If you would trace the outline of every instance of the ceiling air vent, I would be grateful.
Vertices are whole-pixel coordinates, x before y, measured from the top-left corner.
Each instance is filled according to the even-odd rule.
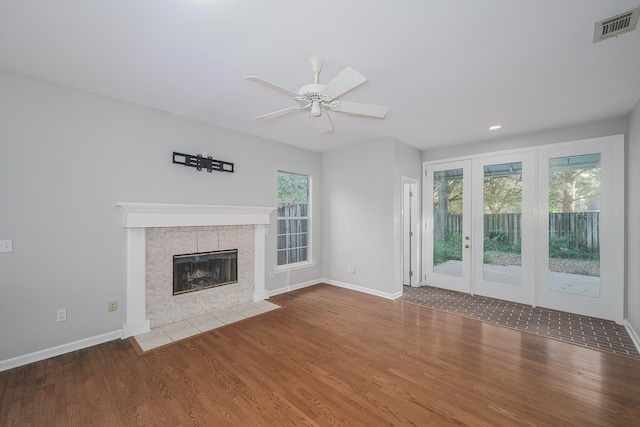
[[[636,7],[636,8],[602,20],[595,23],[593,43],[595,43],[628,32],[635,30],[640,12],[640,7]]]

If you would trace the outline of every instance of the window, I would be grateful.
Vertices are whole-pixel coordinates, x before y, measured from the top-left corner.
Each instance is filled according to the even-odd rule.
[[[309,200],[310,176],[278,171],[278,198],[277,221],[277,266],[282,267],[291,267],[295,264],[310,262],[310,205]]]

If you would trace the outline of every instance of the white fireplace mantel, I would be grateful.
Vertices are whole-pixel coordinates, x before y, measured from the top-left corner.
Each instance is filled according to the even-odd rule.
[[[276,208],[270,207],[236,206],[204,205],[166,204],[119,202],[115,205],[121,207],[125,215],[125,228],[175,227],[184,226],[205,226],[270,224],[269,214]]]
[[[254,289],[252,295],[252,301],[264,300],[267,295],[265,288],[265,225],[270,223],[270,215],[274,207],[168,204],[148,203],[119,202],[115,205],[121,208],[124,214],[124,226],[127,230],[127,291],[126,318],[123,327],[123,338],[150,331],[149,321],[146,317],[146,228],[159,227],[254,225]]]

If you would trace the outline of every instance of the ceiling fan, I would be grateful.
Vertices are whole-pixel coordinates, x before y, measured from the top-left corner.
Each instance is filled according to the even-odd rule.
[[[315,82],[304,86],[296,92],[255,76],[247,76],[246,79],[293,97],[297,105],[281,110],[255,117],[257,119],[270,119],[297,111],[310,109],[311,116],[315,121],[319,131],[323,133],[332,131],[334,128],[327,110],[377,118],[384,118],[390,107],[337,100],[336,98],[353,89],[366,81],[365,77],[350,67],[346,68],[326,85],[319,84],[319,76],[325,59],[318,57],[311,57],[309,61],[315,76]]]

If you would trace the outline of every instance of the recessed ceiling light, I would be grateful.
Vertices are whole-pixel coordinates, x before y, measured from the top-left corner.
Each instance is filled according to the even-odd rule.
[[[498,130],[502,128],[502,125],[494,125],[489,127],[489,130]]]

